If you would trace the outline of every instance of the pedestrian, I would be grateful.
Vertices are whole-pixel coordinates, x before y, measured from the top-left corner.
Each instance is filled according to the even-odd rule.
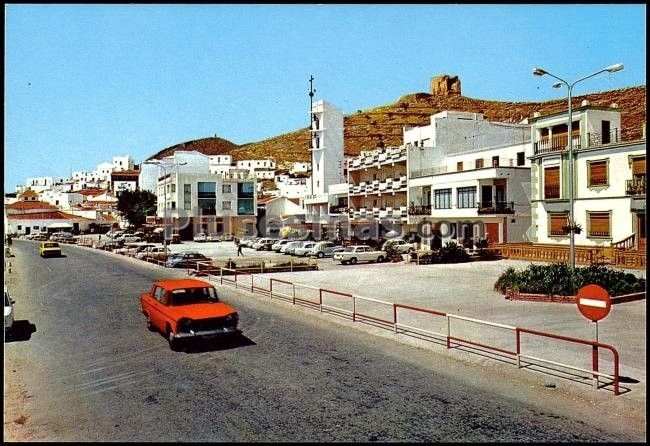
[[[11,235],[8,235],[7,238],[7,244],[8,246],[12,246],[12,239]]]
[[[243,258],[242,246],[241,243],[237,242],[237,255],[239,258],[240,254]]]

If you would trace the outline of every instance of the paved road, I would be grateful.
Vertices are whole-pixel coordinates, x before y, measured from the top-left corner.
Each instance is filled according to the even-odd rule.
[[[445,356],[344,327],[282,303],[272,304],[229,289],[221,290],[222,298],[239,309],[243,338],[224,346],[218,343],[201,344],[191,352],[171,352],[162,336],[147,331],[138,308],[138,293],[147,288],[153,279],[183,274],[73,246],[63,246],[64,258],[39,259],[34,242],[16,240],[8,283],[16,303],[16,318],[23,327],[33,323],[35,330],[5,344],[5,439],[84,441],[432,441],[645,441],[645,425],[637,419],[627,421],[625,397],[600,396],[589,404],[574,395],[536,385],[528,375],[464,363]]]

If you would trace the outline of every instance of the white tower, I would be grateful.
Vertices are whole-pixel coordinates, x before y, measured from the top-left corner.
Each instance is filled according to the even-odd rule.
[[[322,195],[327,193],[328,186],[344,182],[343,171],[344,154],[343,145],[343,112],[331,104],[321,100],[312,104],[310,133],[312,138],[310,146],[312,166],[311,174],[313,186],[312,195]]]

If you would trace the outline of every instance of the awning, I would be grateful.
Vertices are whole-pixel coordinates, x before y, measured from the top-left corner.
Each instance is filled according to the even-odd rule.
[[[61,228],[65,229],[66,228],[73,228],[73,225],[69,223],[64,223],[58,222],[60,223],[53,223],[47,226],[47,228],[57,229]]]

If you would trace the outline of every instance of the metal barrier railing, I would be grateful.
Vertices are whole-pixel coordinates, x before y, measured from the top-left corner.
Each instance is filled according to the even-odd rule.
[[[254,279],[251,274],[251,283],[247,287],[251,292],[260,291],[272,298],[281,298],[294,304],[298,303],[314,309],[323,310],[349,318],[354,322],[370,323],[368,321],[375,322],[378,326],[391,329],[396,333],[401,331],[441,338],[445,342],[447,350],[452,348],[452,341],[489,350],[507,355],[515,361],[518,368],[522,368],[522,360],[533,360],[585,373],[591,375],[595,387],[599,388],[599,377],[611,379],[615,395],[620,395],[619,354],[615,348],[607,344],[519,327],[457,315],[435,310],[381,300],[309,285],[296,283],[276,278],[264,278],[269,280],[269,289],[254,286]],[[592,346],[592,370],[522,353],[521,337],[522,333],[545,338],[560,340],[577,344]],[[512,350],[455,335],[452,330],[452,319],[515,332],[516,348]],[[412,326],[399,321],[400,310],[409,311],[444,318],[446,322],[446,332],[438,332],[419,327]],[[608,349],[612,352],[614,373],[608,374],[599,371],[598,348]],[[389,307],[392,313],[391,318],[386,318],[360,311],[360,303],[366,302]],[[324,302],[324,296],[342,298],[351,304],[351,310]],[[300,289],[318,291],[318,300],[296,293]],[[225,276],[220,272],[220,283],[238,287],[238,280],[223,280]],[[611,384],[603,383],[605,388]],[[278,290],[279,286],[283,286],[282,291]],[[208,274],[208,278],[216,276]]]

